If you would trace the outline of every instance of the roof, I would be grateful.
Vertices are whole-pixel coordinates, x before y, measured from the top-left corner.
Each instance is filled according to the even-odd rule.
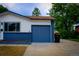
[[[51,20],[55,18],[48,16],[27,16],[27,18],[29,18],[33,20]]]
[[[2,15],[10,13],[15,14],[21,16],[28,18],[32,20],[53,20],[54,18],[55,17],[47,16],[25,16],[11,11],[7,11],[0,14],[1,17]]]

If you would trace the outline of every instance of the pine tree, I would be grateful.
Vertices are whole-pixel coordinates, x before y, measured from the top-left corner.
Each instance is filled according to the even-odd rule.
[[[1,5],[0,6],[0,13],[7,11],[8,9],[4,7]]]
[[[39,9],[38,8],[34,8],[33,13],[32,11],[32,16],[39,16],[41,14]]]

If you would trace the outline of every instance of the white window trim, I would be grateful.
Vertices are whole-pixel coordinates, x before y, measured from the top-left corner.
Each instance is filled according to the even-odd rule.
[[[10,31],[9,30],[9,24],[8,25],[7,27],[8,31],[5,31],[5,23],[9,23],[15,23],[15,28],[16,28],[17,24],[18,23],[20,24],[20,22],[4,22],[0,22],[1,23],[3,23],[3,31],[1,32],[16,32],[20,32],[20,28],[19,27],[19,31],[16,31],[17,30],[15,29],[15,31]],[[21,25],[19,25],[19,26],[20,26]]]

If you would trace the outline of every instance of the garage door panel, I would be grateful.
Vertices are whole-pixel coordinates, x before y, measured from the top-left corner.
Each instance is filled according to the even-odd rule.
[[[42,26],[32,26],[32,30],[33,42],[50,42],[50,26],[44,26],[40,25]]]

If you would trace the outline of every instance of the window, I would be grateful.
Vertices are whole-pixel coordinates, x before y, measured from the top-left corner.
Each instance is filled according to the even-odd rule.
[[[2,21],[1,23],[0,21],[0,32],[3,31],[3,26],[4,26]]]
[[[10,22],[5,22],[4,25],[4,31],[20,31],[20,23],[16,23]]]

